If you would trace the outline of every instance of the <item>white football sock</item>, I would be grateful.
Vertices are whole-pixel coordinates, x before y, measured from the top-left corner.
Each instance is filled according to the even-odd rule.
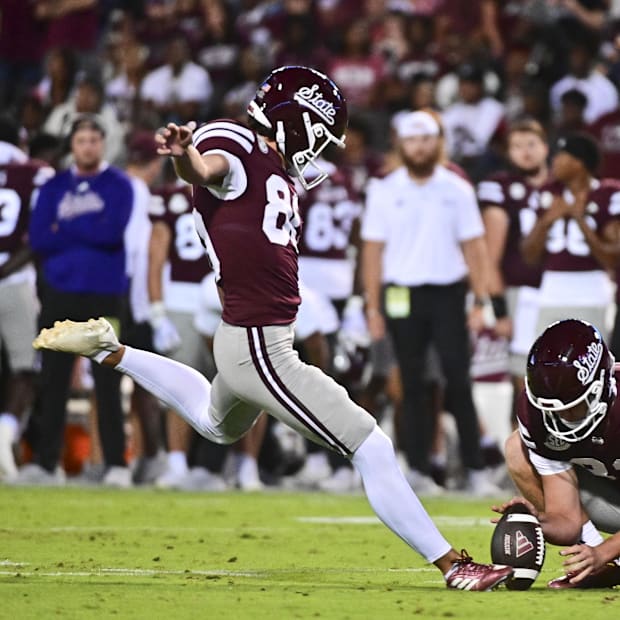
[[[188,468],[186,453],[181,451],[170,451],[167,458],[169,469],[176,474],[183,475],[187,474]]]
[[[240,488],[246,488],[255,485],[260,479],[257,460],[250,455],[242,453],[235,455],[237,472],[237,477]]]
[[[121,362],[116,365],[115,369],[127,375],[175,411],[202,436],[217,443],[223,443],[222,433],[215,426],[209,415],[211,385],[204,376],[192,368],[168,358],[142,350],[126,346]]]
[[[0,415],[0,425],[5,427],[7,431],[7,435],[11,438],[11,442],[13,443],[17,440],[19,431],[19,422],[16,417],[16,416],[11,413],[6,412],[1,414]]]
[[[366,494],[371,505],[382,522],[410,546],[430,562],[434,562],[449,552],[452,547],[443,537],[409,485],[399,467],[391,441],[378,425],[352,456],[352,461],[362,478]]]
[[[583,524],[581,532],[581,541],[591,547],[597,546],[603,543],[604,539],[594,525],[590,519],[587,522]]]

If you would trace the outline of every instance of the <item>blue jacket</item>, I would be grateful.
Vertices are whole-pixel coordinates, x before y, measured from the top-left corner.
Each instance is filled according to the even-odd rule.
[[[95,175],[84,177],[77,176],[71,169],[57,175],[41,187],[30,219],[29,236],[31,247],[41,257],[45,280],[55,289],[66,292],[112,294],[124,294],[128,287],[125,265],[124,232],[133,206],[133,191],[129,178],[119,169],[109,166]]]

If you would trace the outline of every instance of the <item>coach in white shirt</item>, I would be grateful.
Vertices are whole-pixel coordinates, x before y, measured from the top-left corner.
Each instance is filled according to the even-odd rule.
[[[377,340],[384,336],[386,324],[392,336],[401,371],[404,390],[403,438],[411,468],[410,483],[426,487],[430,469],[429,454],[434,422],[426,394],[424,379],[428,347],[433,343],[438,353],[446,381],[445,396],[447,405],[457,421],[463,462],[468,469],[469,490],[481,496],[495,490],[482,472],[483,462],[480,450],[477,417],[473,402],[469,372],[469,328],[479,330],[483,323],[482,310],[487,293],[488,265],[483,226],[474,191],[470,184],[458,175],[439,163],[442,148],[439,124],[426,112],[412,112],[397,119],[396,129],[403,165],[382,180],[374,180],[368,185],[366,209],[362,224],[363,254],[363,278],[367,303],[367,318],[372,337]],[[465,303],[468,279],[475,296],[475,302],[467,318]]]

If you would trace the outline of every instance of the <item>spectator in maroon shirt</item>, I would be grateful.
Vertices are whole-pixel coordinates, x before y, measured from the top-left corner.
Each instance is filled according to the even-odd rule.
[[[587,131],[597,139],[603,156],[600,168],[600,176],[603,178],[611,178],[620,179],[620,109],[617,109],[601,117],[593,124],[588,127]],[[620,354],[620,350],[614,350],[614,353]],[[620,329],[617,334],[620,336]]]
[[[0,0],[0,108],[6,108],[23,89],[33,85],[40,79],[45,39],[45,24],[35,18],[35,8],[33,3],[22,0]]]
[[[59,47],[65,47],[85,53],[94,51],[98,38],[99,12],[96,0],[37,0],[35,14],[38,19],[47,22],[47,49]]]
[[[373,105],[378,95],[380,84],[385,72],[385,62],[381,57],[372,53],[371,48],[371,42],[366,21],[362,19],[358,19],[350,24],[344,33],[343,46],[342,52],[333,58],[329,63],[328,72],[339,86],[346,98],[350,108],[367,108]]]

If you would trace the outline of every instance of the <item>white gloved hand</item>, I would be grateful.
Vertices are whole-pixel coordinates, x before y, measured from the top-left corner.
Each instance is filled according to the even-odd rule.
[[[181,345],[181,339],[175,326],[171,320],[167,317],[163,302],[156,302],[150,305],[150,316],[149,321],[153,330],[153,345],[157,352],[165,354],[171,353]]]

